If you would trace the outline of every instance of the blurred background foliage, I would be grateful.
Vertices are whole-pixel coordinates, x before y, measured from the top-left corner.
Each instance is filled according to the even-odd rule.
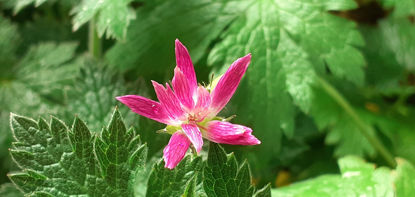
[[[236,114],[234,121],[252,127],[256,136],[263,142],[260,146],[248,147],[226,146],[227,151],[235,151],[238,160],[248,159],[256,185],[262,186],[269,182],[276,187],[328,173],[340,173],[336,159],[346,155],[356,155],[378,165],[394,165],[393,157],[402,157],[415,165],[415,1],[409,0],[206,0],[190,1],[103,0],[98,6],[94,0],[0,0],[0,183],[9,182],[5,174],[14,169],[8,151],[12,138],[9,126],[9,112],[35,117],[47,117],[51,115],[63,118],[70,126],[75,115],[81,117],[94,132],[100,132],[115,106],[119,106],[128,126],[135,127],[149,147],[149,161],[155,155],[159,155],[169,136],[156,133],[163,125],[141,118],[116,101],[113,97],[126,94],[137,94],[156,98],[149,80],[161,82],[171,80],[175,66],[174,41],[178,37],[189,49],[199,81],[209,82],[211,75],[218,76],[236,59],[248,53],[252,53],[252,62],[236,94],[223,112],[223,116]]]

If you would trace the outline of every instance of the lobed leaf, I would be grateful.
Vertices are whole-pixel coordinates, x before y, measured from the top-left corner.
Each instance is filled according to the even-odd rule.
[[[222,147],[214,143],[210,143],[208,156],[206,165],[203,170],[203,187],[205,192],[208,197],[216,196],[227,197],[253,196],[255,188],[251,184],[251,176],[249,167],[247,162],[243,163],[239,166],[233,154],[226,154]],[[260,190],[257,195],[261,196],[270,196],[269,192],[270,192],[269,188],[264,191]]]
[[[15,139],[10,152],[15,162],[23,171],[9,174],[9,177],[18,188],[27,195],[60,196],[69,196],[73,195],[84,196],[133,196],[133,186],[137,170],[144,165],[147,150],[146,145],[142,145],[138,137],[132,129],[126,130],[124,123],[118,110],[115,110],[108,126],[100,136],[93,135],[82,120],[76,117],[72,128],[68,129],[62,121],[52,117],[50,124],[41,119],[37,122],[31,119],[13,114],[11,116],[11,125]]]

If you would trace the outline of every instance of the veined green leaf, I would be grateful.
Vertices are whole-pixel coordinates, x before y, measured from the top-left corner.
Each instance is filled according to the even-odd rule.
[[[106,122],[110,120],[112,108],[109,106],[115,106],[119,104],[115,97],[127,94],[137,94],[133,91],[138,88],[132,88],[131,92],[127,92],[127,88],[128,84],[126,84],[121,75],[113,71],[100,62],[88,59],[84,61],[83,65],[84,65],[80,72],[80,76],[76,78],[76,83],[69,93],[67,108],[65,111],[69,121],[72,114],[77,114],[82,119],[89,124],[90,130],[94,132],[100,132],[105,125]],[[135,122],[138,122],[138,116],[125,106],[120,104],[120,112],[124,115],[126,124],[131,125]],[[139,85],[135,83],[134,85]]]
[[[234,1],[201,0],[199,1],[175,0],[177,1],[159,1],[156,3],[147,3],[136,11],[138,20],[133,21],[128,31],[126,41],[117,43],[113,48],[109,50],[106,56],[112,66],[116,67],[123,71],[133,69],[141,75],[160,73],[172,69],[175,63],[174,52],[174,40],[177,38],[181,40],[189,50],[194,64],[203,56],[211,41],[215,39],[224,28],[234,19],[241,7],[247,6],[244,2]]]
[[[396,172],[384,167],[375,168],[375,165],[368,163],[357,157],[349,156],[339,160],[339,164],[341,175],[325,175],[288,186],[272,190],[272,195],[284,197],[288,196],[292,197],[297,196],[323,197],[327,196],[357,196],[378,197],[409,196],[415,187],[413,181],[415,177],[415,169],[410,163],[403,161],[399,162]]]
[[[146,196],[151,197],[158,197],[181,196],[186,196],[190,197],[196,193],[196,181],[198,176],[201,176],[201,170],[203,166],[202,159],[201,157],[197,157],[193,159],[189,156],[187,156],[180,162],[178,166],[171,170],[164,167],[164,163],[165,162],[161,161],[154,165],[148,181],[147,187],[147,191]]]
[[[75,14],[73,21],[73,27],[75,31],[82,25],[96,17],[95,25],[96,25],[99,36],[102,36],[106,32],[107,37],[113,37],[122,40],[125,38],[127,32],[127,28],[129,25],[131,20],[135,19],[135,14],[133,9],[128,6],[134,0],[97,0],[82,0],[82,2],[72,10],[72,14]]]
[[[119,111],[115,110],[108,126],[99,136],[93,135],[82,120],[76,118],[71,129],[67,128],[63,122],[53,117],[50,124],[41,119],[37,122],[28,118],[11,114],[11,125],[16,142],[14,142],[10,152],[15,162],[24,171],[9,174],[10,179],[27,195],[62,196],[133,196],[135,175],[138,169],[143,167],[147,151],[146,145],[142,145],[139,138],[133,129],[126,129]]]
[[[237,58],[252,52],[252,62],[246,73],[245,79],[240,88],[241,95],[234,99],[241,108],[237,110],[237,114],[241,114],[242,122],[252,125],[262,143],[255,155],[260,158],[262,166],[272,161],[272,155],[277,155],[280,151],[280,141],[283,131],[289,137],[293,137],[294,129],[294,120],[296,113],[295,104],[304,112],[309,114],[314,95],[311,87],[315,84],[315,74],[326,74],[328,69],[337,78],[348,80],[358,85],[363,85],[363,70],[364,60],[362,55],[355,47],[363,45],[363,40],[356,28],[354,23],[328,13],[333,10],[344,10],[356,7],[355,1],[346,0],[339,1],[283,0],[264,0],[262,1],[248,1],[252,3],[248,7],[231,25],[222,35],[223,40],[215,45],[208,57],[208,63],[215,66],[216,70],[221,73]],[[261,169],[266,166],[257,167]]]
[[[240,165],[238,165],[237,161],[232,153],[227,155],[223,149],[220,145],[214,143],[210,143],[209,147],[209,151],[206,165],[203,171],[203,187],[208,197],[240,197],[245,196],[249,197],[253,196],[255,188],[251,184],[251,176],[249,167],[247,162],[245,162]],[[259,191],[257,195],[261,196],[265,196],[269,193],[270,189],[265,189],[265,191]]]

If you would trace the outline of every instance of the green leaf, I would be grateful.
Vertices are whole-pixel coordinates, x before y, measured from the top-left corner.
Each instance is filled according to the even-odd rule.
[[[271,185],[269,184],[268,183],[265,187],[257,191],[253,196],[256,197],[271,197]]]
[[[197,177],[201,171],[203,165],[201,157],[197,157],[193,159],[189,156],[187,156],[180,162],[178,166],[171,170],[164,167],[164,162],[160,161],[154,165],[148,181],[147,187],[147,191],[146,196],[152,197],[153,196],[161,197],[166,196],[180,196],[186,194],[183,196],[191,196],[191,194],[194,194],[195,186],[195,182]]]
[[[22,192],[17,189],[13,184],[9,183],[5,183],[1,185],[0,186],[0,196],[5,197],[23,197],[23,196]]]
[[[246,161],[239,166],[233,154],[232,153],[227,155],[222,147],[214,143],[210,143],[209,147],[209,151],[206,165],[203,171],[203,184],[204,190],[209,197],[216,196],[226,197],[253,196],[255,187],[251,185],[251,176],[249,167]],[[266,191],[265,193],[260,195],[265,195]]]
[[[290,1],[266,0],[262,1],[252,1],[248,8],[243,12],[239,16],[222,35],[223,40],[215,45],[208,57],[208,64],[215,66],[217,73],[222,73],[237,58],[252,52],[252,62],[246,73],[244,82],[239,87],[239,93],[234,100],[240,108],[235,112],[242,118],[241,122],[251,124],[256,134],[263,143],[256,149],[255,154],[262,162],[254,168],[262,169],[271,163],[272,157],[281,151],[280,142],[283,132],[289,137],[293,137],[294,131],[294,121],[297,105],[305,114],[310,112],[314,95],[312,87],[315,83],[315,74],[326,74],[328,69],[336,78],[348,80],[358,85],[363,85],[363,70],[364,60],[362,55],[355,47],[363,45],[363,39],[355,27],[354,23],[328,13],[334,10],[340,11],[357,7],[356,3],[350,0],[334,1],[288,0]]]
[[[16,55],[16,51],[20,43],[21,39],[17,29],[17,26],[13,24],[8,20],[0,16],[0,79],[2,82],[8,80],[10,76],[8,76],[10,73],[11,68],[15,63],[17,59]]]
[[[385,93],[389,92],[399,86],[399,81],[403,75],[404,70],[404,66],[399,64],[396,57],[398,55],[389,47],[387,43],[389,39],[384,36],[380,28],[376,28],[369,26],[361,26],[360,30],[365,39],[366,45],[362,49],[362,51],[368,64],[366,73],[365,77],[368,85],[374,86],[378,90]]]
[[[137,16],[140,20],[133,21],[128,31],[126,41],[116,43],[114,47],[107,52],[106,57],[112,66],[116,67],[123,71],[133,69],[141,75],[160,73],[164,74],[166,70],[172,70],[175,64],[174,51],[174,40],[177,38],[181,40],[189,50],[194,64],[203,56],[209,45],[212,40],[216,39],[219,34],[235,17],[236,13],[246,4],[235,1],[228,1],[205,0],[197,1],[178,0],[174,1],[158,1],[158,3],[147,3],[137,10]]]
[[[396,58],[399,63],[410,71],[415,71],[415,58],[413,55],[415,52],[415,40],[413,39],[413,35],[415,31],[415,26],[412,22],[405,18],[401,19],[391,19],[385,20],[380,22],[380,28],[382,33],[383,39],[388,47],[395,53]],[[414,5],[415,7],[415,1],[413,1]]]
[[[315,122],[320,130],[328,129],[328,133],[325,140],[326,144],[332,145],[336,145],[335,156],[343,156],[351,154],[362,156],[373,156],[377,153],[365,136],[361,133],[360,128],[349,114],[345,113],[344,109],[324,90],[318,87],[313,90],[317,96],[313,101],[313,106],[310,113],[313,117]],[[354,109],[360,117],[367,122],[369,122],[363,110]],[[375,135],[375,133],[370,133],[371,135]]]
[[[48,0],[16,0],[14,9],[14,13],[17,13],[25,7],[31,4],[35,4],[36,7],[40,6],[42,4]]]
[[[82,119],[88,123],[91,131],[95,132],[99,132],[101,129],[111,117],[111,112],[112,108],[107,106],[113,106],[118,105],[120,106],[120,112],[124,115],[126,124],[131,125],[135,122],[137,122],[138,115],[134,113],[124,105],[119,105],[120,103],[115,99],[115,97],[128,94],[138,94],[134,90],[138,88],[132,88],[130,89],[126,87],[133,85],[139,87],[140,84],[135,83],[133,84],[127,84],[123,79],[121,75],[108,68],[102,63],[87,59],[83,63],[83,67],[80,71],[80,76],[77,76],[76,83],[69,93],[67,108],[65,111],[68,120],[70,120],[73,114],[77,114]]]
[[[113,37],[117,39],[121,40],[125,38],[127,32],[127,28],[129,25],[131,20],[135,19],[135,13],[128,5],[134,0],[103,0],[99,1],[93,0],[84,0],[72,10],[72,14],[74,14],[73,23],[73,27],[75,31],[81,26],[91,20],[95,22],[99,36],[102,37],[105,32],[106,32],[107,37]],[[97,20],[93,20],[95,16]]]
[[[383,196],[394,196],[393,182],[393,178],[391,174],[391,170],[384,167],[377,168],[376,170],[373,164],[366,163],[360,158],[352,156],[348,156],[339,160],[339,164],[341,175],[325,175],[312,179],[277,189],[272,189],[272,196],[311,196],[309,197],[317,196],[321,197],[328,196],[365,196],[369,197],[374,196],[374,197]]]
[[[398,197],[408,197],[414,194],[415,190],[415,167],[410,163],[402,159],[397,159],[398,164],[395,176],[394,178],[396,195]]]
[[[126,129],[119,112],[115,110],[108,126],[99,136],[92,135],[83,121],[78,118],[75,119],[72,129],[68,129],[63,122],[53,117],[50,124],[41,119],[37,122],[31,119],[13,114],[11,116],[11,125],[16,142],[14,142],[10,152],[15,162],[23,171],[8,175],[15,185],[27,195],[60,196],[69,196],[73,195],[84,196],[133,196],[133,187],[136,173],[138,169],[143,167],[147,150],[146,145],[142,145],[138,137],[133,129]]]
[[[381,3],[387,8],[393,8],[392,16],[396,18],[405,17],[409,16],[410,15],[415,15],[415,1],[411,0],[380,0]]]

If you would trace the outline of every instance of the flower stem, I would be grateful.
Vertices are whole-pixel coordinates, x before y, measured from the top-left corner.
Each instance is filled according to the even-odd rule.
[[[89,52],[93,57],[98,59],[101,57],[102,53],[102,48],[101,41],[96,30],[95,23],[95,16],[89,23],[88,42],[88,48]]]
[[[318,80],[322,88],[337,102],[352,119],[355,122],[362,134],[376,150],[379,154],[383,157],[390,167],[395,168],[396,166],[396,162],[394,159],[394,157],[382,143],[376,135],[370,135],[375,132],[371,126],[366,124],[359,116],[348,102],[335,88],[321,77],[317,77]]]

